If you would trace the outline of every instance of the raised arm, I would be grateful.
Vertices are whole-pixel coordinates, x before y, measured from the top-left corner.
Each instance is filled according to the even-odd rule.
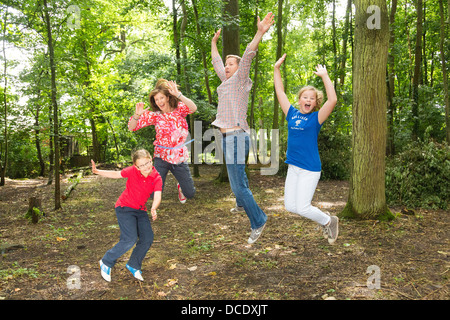
[[[288,112],[291,104],[290,103],[284,90],[284,86],[282,80],[280,68],[286,57],[286,53],[275,63],[274,68],[274,84],[279,104],[285,115],[287,115]]]
[[[274,23],[274,14],[270,11],[261,22],[259,16],[257,19],[257,27],[258,29],[254,37],[248,46],[248,48],[252,51],[256,51],[263,36],[270,28]]]
[[[318,120],[321,125],[329,116],[334,109],[336,105],[337,101],[337,96],[335,91],[334,86],[328,74],[325,66],[317,65],[315,74],[322,78],[326,92],[327,100],[324,104],[320,109],[318,115]]]
[[[135,114],[132,117],[131,121],[129,121],[128,126],[129,131],[131,131],[135,129],[137,125],[138,121],[140,117],[148,108],[144,109],[145,104],[142,102],[140,102],[136,104]]]
[[[221,56],[217,48],[217,43],[220,36],[221,30],[220,28],[214,35],[211,41],[211,57],[213,66],[215,71],[219,78],[222,82],[226,80],[226,76],[225,69]]]
[[[214,35],[211,42],[211,58],[219,57],[220,59],[220,55],[217,48],[217,43],[220,36],[221,30],[220,28]]]
[[[176,97],[184,103],[188,107],[191,112],[192,113],[196,111],[197,109],[197,107],[195,103],[190,99],[184,96],[178,89],[178,88],[177,84],[173,81],[169,81],[168,83],[169,89],[169,93]]]
[[[121,172],[119,171],[105,170],[101,170],[97,169],[94,161],[92,160],[91,159],[92,167],[92,172],[95,174],[100,175],[104,177],[118,179],[118,178],[122,178]]]

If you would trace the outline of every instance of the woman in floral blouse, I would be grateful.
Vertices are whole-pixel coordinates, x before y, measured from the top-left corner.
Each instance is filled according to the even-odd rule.
[[[187,162],[189,155],[186,145],[186,139],[189,133],[186,115],[194,113],[197,109],[196,104],[190,99],[186,97],[179,91],[176,83],[172,81],[168,81],[164,79],[159,79],[154,90],[152,90],[149,96],[150,104],[153,110],[144,109],[144,102],[137,103],[135,113],[129,120],[128,127],[130,131],[135,131],[147,126],[154,125],[156,132],[156,138],[154,142],[154,166],[161,176],[164,185],[167,174],[170,170],[178,182],[177,186],[179,195],[179,199],[181,203],[185,203],[187,198],[189,199],[194,197],[195,191],[194,183]]]

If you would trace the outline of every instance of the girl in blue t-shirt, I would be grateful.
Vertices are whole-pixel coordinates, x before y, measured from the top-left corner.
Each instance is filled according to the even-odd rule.
[[[274,64],[274,81],[277,97],[281,108],[286,116],[288,127],[288,143],[286,157],[286,162],[289,166],[285,184],[285,206],[287,210],[312,220],[323,226],[325,235],[331,245],[337,240],[339,220],[336,216],[332,216],[311,205],[312,199],[321,174],[321,163],[318,149],[317,138],[322,125],[334,109],[337,99],[333,84],[329,77],[325,66],[318,65],[314,73],[322,78],[328,99],[321,108],[323,97],[322,92],[311,86],[303,87],[298,94],[298,109],[291,105],[285,93],[280,71],[280,67],[286,57],[286,53]]]

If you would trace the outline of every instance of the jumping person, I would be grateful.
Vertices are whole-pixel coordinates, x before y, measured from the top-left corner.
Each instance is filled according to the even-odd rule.
[[[149,99],[152,110],[144,109],[144,102],[137,103],[135,113],[129,120],[128,127],[130,131],[135,131],[147,126],[154,125],[156,132],[156,138],[154,142],[154,166],[161,176],[164,188],[165,181],[168,171],[171,171],[178,182],[177,185],[179,201],[184,204],[187,198],[190,199],[194,197],[195,193],[194,183],[187,162],[189,155],[186,145],[186,139],[189,133],[186,118],[187,115],[195,112],[197,108],[196,104],[190,99],[186,97],[179,91],[176,83],[172,81],[168,81],[164,79],[160,79],[149,95]]]
[[[242,57],[232,55],[226,56],[225,67],[217,48],[217,43],[221,30],[217,31],[212,39],[211,46],[212,63],[215,71],[222,82],[217,89],[218,95],[218,109],[215,121],[211,124],[221,129],[223,149],[231,188],[236,198],[237,208],[243,208],[248,216],[251,226],[251,234],[248,240],[249,245],[254,243],[262,233],[267,220],[267,216],[256,203],[250,190],[245,170],[245,160],[249,150],[249,127],[246,119],[249,95],[252,85],[249,75],[252,60],[255,55],[262,37],[274,23],[274,17],[272,13],[268,13],[262,21],[258,18],[256,35],[247,47]]]
[[[109,178],[127,178],[125,189],[118,199],[115,205],[116,214],[121,233],[120,240],[112,249],[108,250],[100,261],[101,274],[104,279],[109,282],[111,281],[111,271],[118,259],[135,245],[126,267],[133,275],[137,279],[143,281],[141,269],[143,259],[150,248],[153,242],[154,235],[148,215],[147,211],[146,204],[151,194],[154,193],[151,209],[151,214],[154,221],[157,217],[156,209],[160,206],[161,199],[162,181],[160,175],[152,165],[152,159],[150,154],[147,150],[141,149],[132,154],[133,165],[128,167],[120,171],[104,170],[98,170],[92,159],[92,173]]]
[[[311,202],[321,174],[321,162],[319,154],[317,138],[324,121],[329,117],[337,102],[337,97],[332,82],[329,77],[325,66],[318,65],[314,73],[322,79],[328,99],[321,108],[324,93],[311,86],[302,87],[298,94],[298,109],[291,105],[284,91],[281,75],[280,68],[286,57],[285,53],[274,65],[274,81],[277,97],[281,108],[286,116],[288,127],[288,141],[286,157],[286,162],[289,166],[285,184],[285,206],[286,210],[300,215],[316,222],[322,226],[330,244],[337,240],[339,219],[335,216],[330,215],[311,205]]]

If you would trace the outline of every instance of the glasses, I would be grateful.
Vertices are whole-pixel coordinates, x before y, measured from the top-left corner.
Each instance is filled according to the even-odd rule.
[[[150,164],[151,166],[152,160],[149,160],[148,162],[139,166],[137,165],[135,166],[139,169],[142,169],[149,166]]]

